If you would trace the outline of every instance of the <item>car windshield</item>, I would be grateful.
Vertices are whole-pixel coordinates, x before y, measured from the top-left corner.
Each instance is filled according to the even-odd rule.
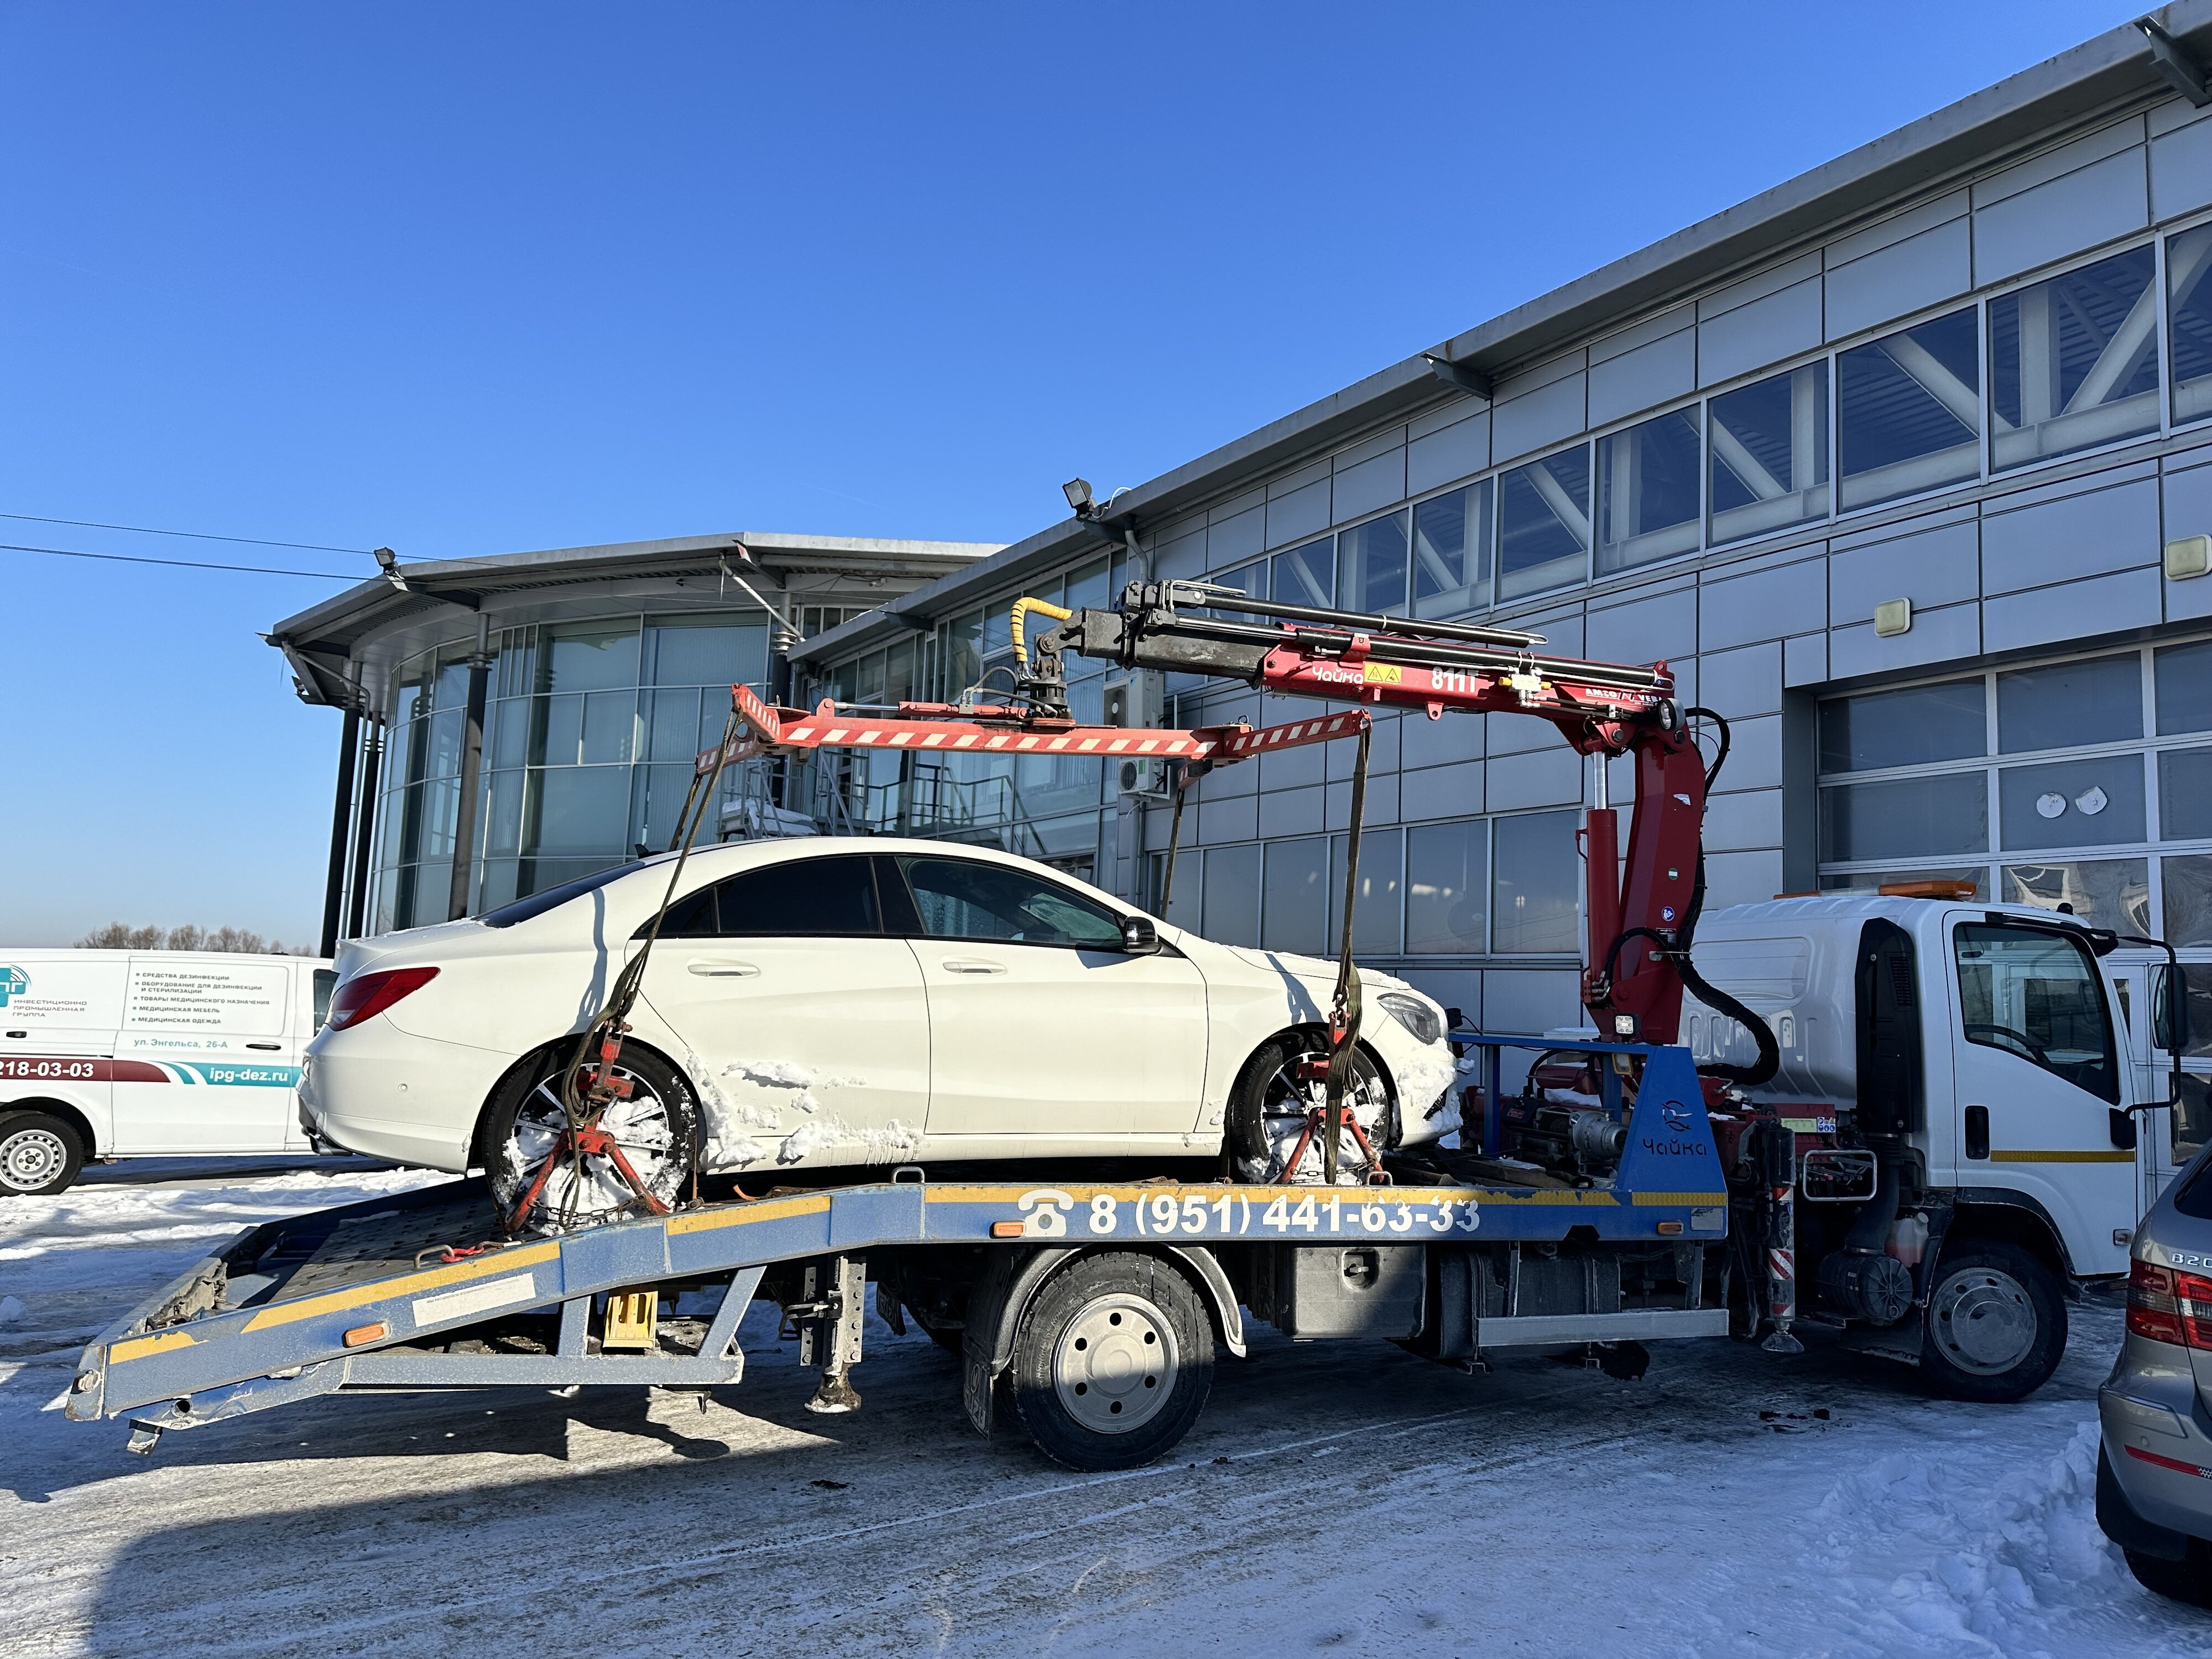
[[[487,927],[504,928],[534,918],[575,898],[597,890],[626,874],[665,860],[670,854],[661,854],[655,858],[620,865],[562,884],[485,913],[479,920]]]

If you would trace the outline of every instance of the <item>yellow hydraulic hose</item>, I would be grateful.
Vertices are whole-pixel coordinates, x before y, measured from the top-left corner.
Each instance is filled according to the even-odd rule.
[[[1071,610],[1036,598],[1024,597],[1015,601],[1012,607],[1010,619],[1011,641],[1017,665],[1025,668],[1028,663],[1024,633],[1024,613],[1036,611],[1056,620],[1066,620],[1073,615]]]

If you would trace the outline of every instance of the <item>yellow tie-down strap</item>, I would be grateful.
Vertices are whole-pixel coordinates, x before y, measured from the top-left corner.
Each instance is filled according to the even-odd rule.
[[[495,1275],[559,1258],[560,1244],[550,1243],[499,1250],[456,1264],[421,1271],[394,1279],[379,1279],[320,1295],[272,1304],[258,1311],[242,1328],[247,1333],[288,1324],[380,1300]]]

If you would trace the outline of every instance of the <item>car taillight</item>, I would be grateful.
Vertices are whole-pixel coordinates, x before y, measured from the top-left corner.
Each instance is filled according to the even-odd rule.
[[[2130,1333],[2154,1340],[2212,1352],[2212,1278],[2180,1272],[2138,1260],[2131,1264],[2127,1300],[2126,1326]]]
[[[340,1031],[365,1021],[383,1012],[436,977],[441,969],[434,967],[414,967],[371,972],[349,978],[336,988],[330,1006],[325,1029]]]

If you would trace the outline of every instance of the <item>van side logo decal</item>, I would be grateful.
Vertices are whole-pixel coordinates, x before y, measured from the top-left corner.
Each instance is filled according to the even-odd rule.
[[[0,966],[0,1009],[4,1009],[13,995],[28,992],[31,979],[26,971],[14,965]]]

